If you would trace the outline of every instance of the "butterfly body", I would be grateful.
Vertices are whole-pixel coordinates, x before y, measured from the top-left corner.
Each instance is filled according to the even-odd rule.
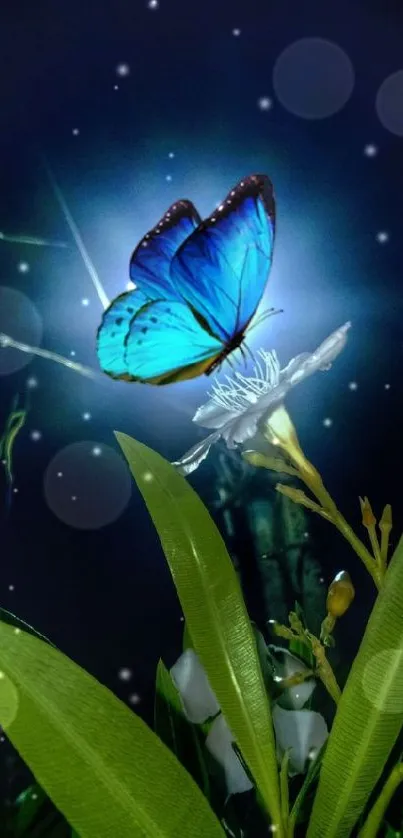
[[[274,239],[275,211],[272,184],[265,175],[252,175],[239,183],[210,217],[203,222],[190,201],[179,201],[172,205],[155,228],[144,237],[134,251],[130,263],[130,273],[135,289],[117,297],[105,312],[98,334],[97,349],[101,368],[110,376],[117,379],[155,384],[165,384],[210,374],[235,350],[241,346],[250,323],[262,298],[271,265]]]

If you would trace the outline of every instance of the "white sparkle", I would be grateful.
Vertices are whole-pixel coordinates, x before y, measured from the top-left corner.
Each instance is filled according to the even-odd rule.
[[[364,155],[370,158],[374,157],[378,154],[378,149],[376,145],[372,144],[367,144],[364,148]]]
[[[113,89],[116,91],[119,90],[119,86],[116,84]]]
[[[129,281],[126,286],[126,290],[129,291],[134,290],[136,287],[135,283],[134,283],[131,281]]]
[[[91,413],[89,412],[84,412],[82,415],[83,420],[85,421],[89,421],[91,418]]]
[[[384,386],[385,391],[386,390],[389,390],[391,386],[390,383],[386,383]]]
[[[184,622],[184,618],[185,620],[184,616],[181,616],[180,619],[181,622]]]
[[[133,673],[132,672],[129,668],[125,667],[124,667],[119,670],[118,675],[119,679],[123,681],[129,681],[132,677]]]
[[[30,435],[31,440],[34,441],[39,441],[42,437],[42,435],[40,431],[38,430],[33,430]]]
[[[166,181],[169,182],[173,181],[172,180],[172,176],[171,175],[167,175],[166,177]]]
[[[8,587],[9,592],[10,591],[14,591],[15,590],[15,586],[12,584],[11,583]]]
[[[3,743],[5,742],[5,738],[4,736],[0,736],[0,742]]]
[[[353,381],[349,382],[348,386],[351,391],[356,391],[358,388],[358,384],[356,381]]]
[[[57,474],[57,477],[60,478],[63,476],[63,473],[59,471]]]
[[[273,100],[268,97],[264,96],[259,98],[257,103],[260,110],[265,111],[267,111],[271,109],[273,102],[271,101]]]
[[[90,302],[88,298],[83,298],[81,302],[82,306],[86,307],[89,306],[89,302]]]
[[[130,73],[130,66],[126,63],[121,63],[117,65],[116,69],[116,73],[118,76],[123,78],[128,76]]]
[[[13,493],[16,493],[14,494],[18,493],[19,489],[18,491],[18,488],[14,487],[13,489]]]
[[[140,695],[136,693],[134,693],[129,696],[129,703],[133,705],[136,705],[140,703],[141,699]]]
[[[389,233],[386,231],[379,231],[376,236],[376,239],[378,243],[383,244],[387,243],[389,240]]]
[[[151,10],[155,10],[159,8],[159,0],[148,0],[147,7]]]
[[[153,478],[153,474],[149,471],[145,471],[142,476],[145,482],[152,482]]]
[[[71,499],[74,503],[77,499],[77,496],[71,496]]]
[[[78,128],[73,128],[72,131],[73,136],[77,136],[81,133],[80,132]]]
[[[97,457],[101,455],[102,451],[101,447],[99,446],[95,446],[92,450],[92,455]]]
[[[320,577],[319,580],[319,581],[322,585],[325,581],[324,577]]]
[[[326,427],[331,427],[333,423],[333,421],[331,418],[327,417],[323,420],[323,425]]]
[[[241,34],[241,29],[239,28],[234,28],[232,31],[232,35],[235,37],[239,37]]]
[[[174,152],[170,152],[168,155],[169,159],[174,159],[175,155]]]
[[[32,389],[33,389],[37,388],[38,384],[38,380],[34,377],[30,377],[29,379],[28,377],[26,384],[27,388]]]
[[[30,268],[29,264],[25,261],[20,261],[22,262],[19,262],[17,267],[19,272],[22,273],[28,273],[30,269]]]
[[[73,349],[70,353],[71,358],[72,357],[75,357],[76,353]]]

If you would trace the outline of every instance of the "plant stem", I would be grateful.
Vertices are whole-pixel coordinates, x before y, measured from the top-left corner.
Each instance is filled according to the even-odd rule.
[[[403,764],[399,762],[392,770],[383,787],[375,803],[370,812],[362,829],[359,833],[358,838],[376,838],[385,813],[391,799],[399,785],[403,780]]]
[[[325,487],[318,471],[306,457],[300,445],[293,425],[290,418],[284,408],[282,408],[284,429],[282,434],[275,433],[271,425],[274,414],[268,421],[263,432],[270,445],[275,444],[284,450],[298,472],[299,477],[317,499],[326,517],[329,517],[339,531],[348,542],[363,562],[366,568],[371,575],[378,590],[381,588],[385,569],[377,564],[374,558],[352,529],[344,517],[339,511],[331,496]]]

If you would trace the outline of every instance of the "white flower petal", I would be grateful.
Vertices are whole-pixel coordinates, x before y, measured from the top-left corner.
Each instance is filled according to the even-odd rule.
[[[216,697],[212,690],[204,669],[196,653],[191,649],[186,649],[171,669],[170,673],[179,692],[183,705],[185,714],[192,723],[202,724],[208,718],[217,714],[220,710]]]
[[[221,434],[220,430],[208,436],[185,453],[179,460],[172,463],[182,475],[187,476],[197,469],[201,462],[206,459],[212,445],[219,440]]]
[[[232,746],[234,740],[230,730],[222,714],[213,722],[206,740],[206,746],[209,751],[214,757],[224,770],[227,788],[229,794],[241,793],[250,790],[253,786]]]
[[[280,372],[280,381],[287,381],[293,384],[298,375],[299,371],[301,367],[306,361],[310,357],[310,353],[301,353],[291,360],[284,369]]]
[[[298,710],[302,708],[307,702],[316,686],[316,682],[314,678],[310,678],[297,685],[286,689],[277,700],[277,705],[283,708]],[[297,673],[307,671],[307,668],[304,663],[285,648],[281,647],[276,647],[271,645],[269,649],[276,653],[275,658],[275,674],[281,678],[287,678]]]
[[[286,710],[276,705],[272,709],[273,722],[279,751],[284,752],[290,749],[290,769],[296,773],[302,773],[306,770],[309,757],[320,749],[328,737],[328,730],[325,720],[319,713],[306,710]]]
[[[218,404],[214,399],[210,399],[206,404],[198,408],[194,417],[193,416],[193,421],[204,427],[214,429],[218,429],[222,427],[230,420],[238,415],[237,411],[232,412],[223,406]]]
[[[335,359],[340,353],[345,346],[347,341],[347,333],[351,325],[350,321],[343,325],[343,326],[336,330],[311,354],[302,362],[298,370],[294,372],[290,379],[290,384],[293,386],[312,374],[318,371],[329,369]]]

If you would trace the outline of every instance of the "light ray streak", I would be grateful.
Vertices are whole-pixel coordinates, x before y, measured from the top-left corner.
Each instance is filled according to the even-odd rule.
[[[101,374],[94,370],[79,363],[71,361],[71,360],[51,351],[16,341],[12,338],[0,332],[0,348],[12,348],[28,354],[32,354],[37,356],[57,363],[67,367],[84,376],[94,379],[101,378]]]
[[[61,248],[67,248],[68,246],[66,242],[53,241],[46,239],[32,236],[7,234],[0,231],[0,241],[19,244],[24,244],[34,246],[54,247]]]
[[[84,244],[81,235],[68,207],[63,194],[46,160],[45,165],[48,176],[55,195],[82,258],[85,266],[104,310],[109,307],[110,301],[107,296],[95,267]]]

